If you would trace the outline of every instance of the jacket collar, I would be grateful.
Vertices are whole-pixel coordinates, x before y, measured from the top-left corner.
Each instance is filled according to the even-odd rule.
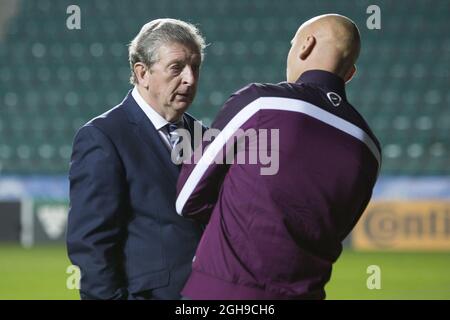
[[[296,83],[300,84],[302,83],[309,84],[307,83],[313,84],[324,87],[338,94],[346,100],[345,84],[344,80],[335,74],[327,71],[321,70],[309,70],[301,74]]]

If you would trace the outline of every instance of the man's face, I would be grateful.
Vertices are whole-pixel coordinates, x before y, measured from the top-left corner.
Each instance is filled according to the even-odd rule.
[[[149,80],[149,91],[151,102],[156,107],[168,111],[167,109],[172,109],[171,111],[177,113],[184,112],[190,105],[194,99],[198,82],[201,59],[200,53],[190,48],[178,43],[171,43],[159,47],[159,60],[150,67]]]

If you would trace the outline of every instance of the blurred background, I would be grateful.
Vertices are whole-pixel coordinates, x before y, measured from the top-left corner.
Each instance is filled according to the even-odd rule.
[[[376,1],[354,0],[339,1],[241,0],[232,1],[182,0],[171,1],[55,0],[0,0],[0,299],[79,299],[78,292],[67,287],[69,261],[65,252],[64,240],[68,208],[68,173],[73,135],[88,120],[120,103],[130,88],[127,45],[145,23],[155,18],[170,17],[192,22],[200,28],[208,43],[197,95],[189,112],[207,124],[211,123],[219,108],[229,95],[250,82],[280,82],[285,80],[286,58],[292,37],[302,22],[316,15],[335,12],[348,16],[358,24],[362,37],[362,48],[357,75],[348,85],[348,99],[364,116],[381,142],[383,149],[382,171],[371,203],[352,234],[345,240],[345,250],[336,265],[327,288],[328,299],[450,299],[450,42],[450,0]],[[381,29],[369,30],[366,24],[371,14],[365,11],[373,3],[381,9]],[[82,29],[69,30],[66,23],[71,14],[65,11],[73,4],[80,8]],[[381,273],[381,289],[369,289],[367,267],[377,265]]]

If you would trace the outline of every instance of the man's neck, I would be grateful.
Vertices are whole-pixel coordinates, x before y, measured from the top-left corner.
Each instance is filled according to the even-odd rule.
[[[158,104],[152,101],[147,92],[145,89],[140,87],[141,86],[136,86],[139,93],[146,103],[162,117],[167,121],[173,123],[177,122],[181,119],[182,115],[182,114],[177,113],[172,110],[167,110],[163,107],[158,106]]]

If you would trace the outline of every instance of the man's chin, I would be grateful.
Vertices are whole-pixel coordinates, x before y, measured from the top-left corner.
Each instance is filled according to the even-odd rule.
[[[173,104],[174,109],[178,110],[179,111],[184,111],[188,109],[191,104],[191,101],[178,101]]]

